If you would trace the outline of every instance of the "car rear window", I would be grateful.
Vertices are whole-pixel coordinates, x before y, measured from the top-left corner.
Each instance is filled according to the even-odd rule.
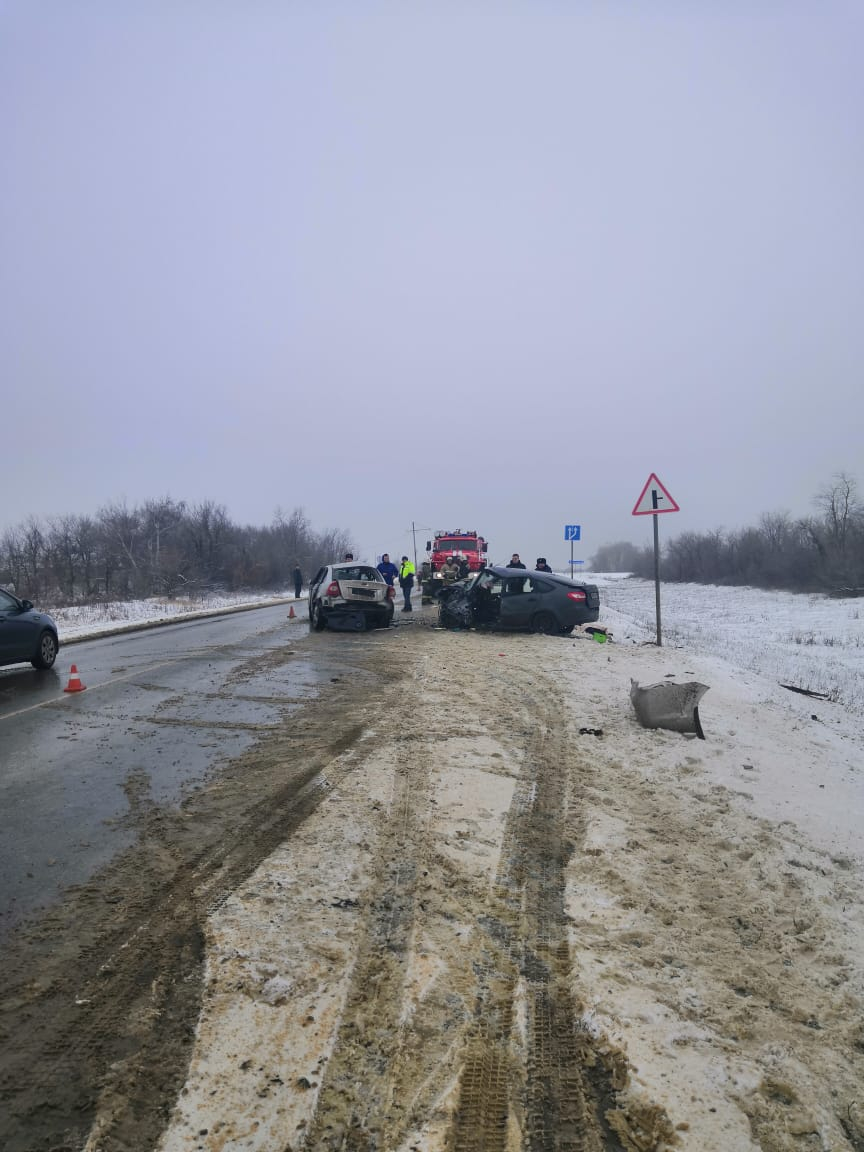
[[[338,580],[355,581],[369,581],[384,582],[380,573],[374,568],[370,566],[360,565],[350,565],[346,566],[340,566],[333,569],[334,578]]]

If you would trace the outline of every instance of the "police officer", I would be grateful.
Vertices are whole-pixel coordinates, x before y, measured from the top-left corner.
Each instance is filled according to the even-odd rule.
[[[411,597],[411,592],[413,587],[415,575],[415,566],[409,559],[407,555],[403,555],[399,572],[399,579],[404,598],[404,605],[401,611],[406,612],[412,612]]]

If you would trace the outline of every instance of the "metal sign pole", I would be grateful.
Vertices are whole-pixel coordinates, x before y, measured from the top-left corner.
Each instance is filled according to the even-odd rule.
[[[653,471],[645,484],[633,510],[631,515],[651,515],[653,520],[656,621],[656,642],[658,647],[662,646],[660,594],[660,575],[658,515],[662,513],[679,512],[680,507]]]
[[[569,574],[571,579],[573,579],[574,571],[574,559],[573,555],[574,547],[574,542],[571,535],[571,549],[570,566],[570,570]]]
[[[655,592],[656,608],[656,643],[658,647],[662,646],[661,619],[660,584],[659,563],[659,541],[658,516],[655,512],[652,517],[653,523],[654,553]]]

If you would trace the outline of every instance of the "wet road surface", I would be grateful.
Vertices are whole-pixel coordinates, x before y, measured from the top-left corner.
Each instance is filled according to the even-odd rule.
[[[264,663],[257,673],[253,661],[309,635],[305,618],[288,620],[288,605],[277,606],[83,642],[63,648],[53,671],[45,673],[22,667],[0,669],[0,939],[25,916],[53,902],[66,885],[80,883],[130,843],[135,833],[131,816],[143,805],[175,806],[186,792],[220,764],[241,754],[317,688],[318,671],[307,647],[276,680]],[[75,662],[87,690],[79,694],[63,693],[71,664]],[[297,614],[305,617],[305,601]]]

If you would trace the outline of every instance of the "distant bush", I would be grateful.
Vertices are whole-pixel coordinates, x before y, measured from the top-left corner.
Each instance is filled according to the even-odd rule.
[[[660,574],[663,581],[739,585],[804,592],[821,591],[836,596],[864,596],[864,506],[858,496],[856,481],[842,472],[813,499],[819,515],[793,520],[786,512],[763,514],[758,525],[733,532],[684,533],[665,544],[660,556]],[[654,547],[639,548],[625,542],[603,545],[590,560],[594,571],[627,571],[647,579],[654,579]]]
[[[110,600],[209,593],[216,587],[231,591],[243,588],[265,589],[290,586],[295,565],[299,565],[306,581],[319,567],[351,547],[350,535],[342,530],[314,531],[301,508],[287,515],[277,509],[271,524],[263,527],[238,525],[230,520],[224,507],[208,501],[194,506],[166,497],[130,508],[123,504],[106,505],[94,516],[58,516],[42,522],[33,517],[4,533],[0,541],[0,582],[13,585],[17,593],[44,604],[68,604]]]

